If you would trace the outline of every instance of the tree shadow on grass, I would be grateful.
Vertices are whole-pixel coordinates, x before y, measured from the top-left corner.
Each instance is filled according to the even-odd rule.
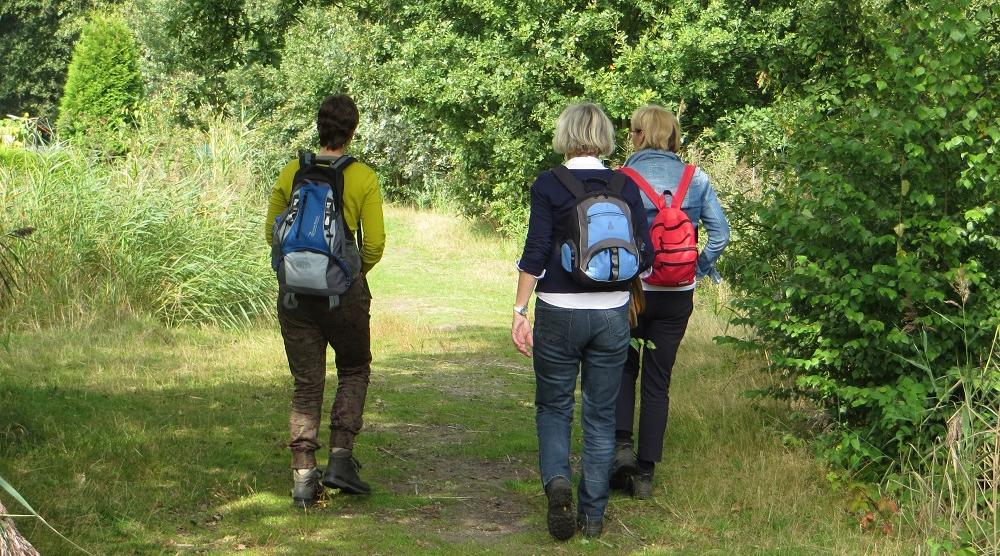
[[[516,537],[544,534],[541,499],[537,496],[530,364],[510,358],[505,329],[469,325],[442,332],[442,341],[425,352],[392,354],[374,362],[366,422],[356,453],[365,466],[362,473],[374,486],[375,494],[363,498],[332,493],[306,513],[291,509],[286,430],[291,386],[287,371],[280,365],[229,379],[197,377],[168,386],[123,386],[129,376],[115,376],[115,366],[126,364],[112,350],[86,350],[60,373],[96,373],[85,381],[48,378],[43,382],[15,369],[0,387],[0,432],[6,430],[0,450],[0,474],[20,486],[38,510],[71,537],[103,553],[214,552],[256,547],[268,553],[395,552],[400,546],[435,551],[471,546],[489,550]],[[168,345],[148,363],[152,372],[167,372],[182,365],[172,359]],[[66,547],[38,529],[29,533],[43,549],[57,553]],[[330,369],[325,406],[330,406],[336,376]]]

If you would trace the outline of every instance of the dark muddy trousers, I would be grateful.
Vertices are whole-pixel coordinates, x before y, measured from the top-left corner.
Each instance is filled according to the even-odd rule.
[[[293,470],[316,467],[315,451],[320,448],[317,438],[325,386],[327,345],[334,349],[338,381],[330,418],[330,447],[353,449],[355,437],[362,427],[362,417],[370,374],[371,355],[370,344],[370,293],[366,280],[362,277],[341,297],[339,306],[331,310],[328,297],[296,295],[297,307],[291,309],[284,307],[279,294],[278,317],[290,370],[294,380],[294,391],[289,422]]]
[[[661,462],[669,407],[669,388],[672,371],[679,345],[685,333],[688,321],[693,309],[693,291],[645,291],[646,306],[644,311],[639,317],[637,327],[631,331],[633,336],[653,343],[654,349],[643,348],[640,388],[641,392],[637,459],[646,462]],[[640,373],[639,353],[631,348],[624,369],[616,407],[616,436],[619,440],[632,437],[636,393],[636,383]]]

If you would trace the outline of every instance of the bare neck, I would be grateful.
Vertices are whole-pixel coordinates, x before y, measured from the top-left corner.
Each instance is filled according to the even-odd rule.
[[[343,156],[346,151],[346,145],[336,149],[331,149],[327,147],[322,147],[319,151],[317,155],[327,157],[336,157]]]

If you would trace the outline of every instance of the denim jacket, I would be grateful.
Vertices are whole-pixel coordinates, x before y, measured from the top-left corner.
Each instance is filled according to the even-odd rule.
[[[714,265],[730,240],[730,227],[707,174],[698,168],[693,177],[681,207],[696,228],[700,225],[709,233],[708,242],[700,254],[697,262],[696,279],[709,276],[718,283],[721,279]],[[634,154],[625,162],[625,166],[634,169],[645,178],[659,194],[668,189],[672,194],[676,189],[686,164],[673,152],[653,149],[644,149]],[[657,212],[656,208],[646,196],[642,195],[643,204],[646,210],[648,222],[651,224]]]

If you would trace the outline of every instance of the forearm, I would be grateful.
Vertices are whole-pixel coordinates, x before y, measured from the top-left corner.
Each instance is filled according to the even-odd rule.
[[[536,277],[524,271],[519,271],[516,295],[514,306],[527,306],[530,300],[531,295],[537,282]]]

